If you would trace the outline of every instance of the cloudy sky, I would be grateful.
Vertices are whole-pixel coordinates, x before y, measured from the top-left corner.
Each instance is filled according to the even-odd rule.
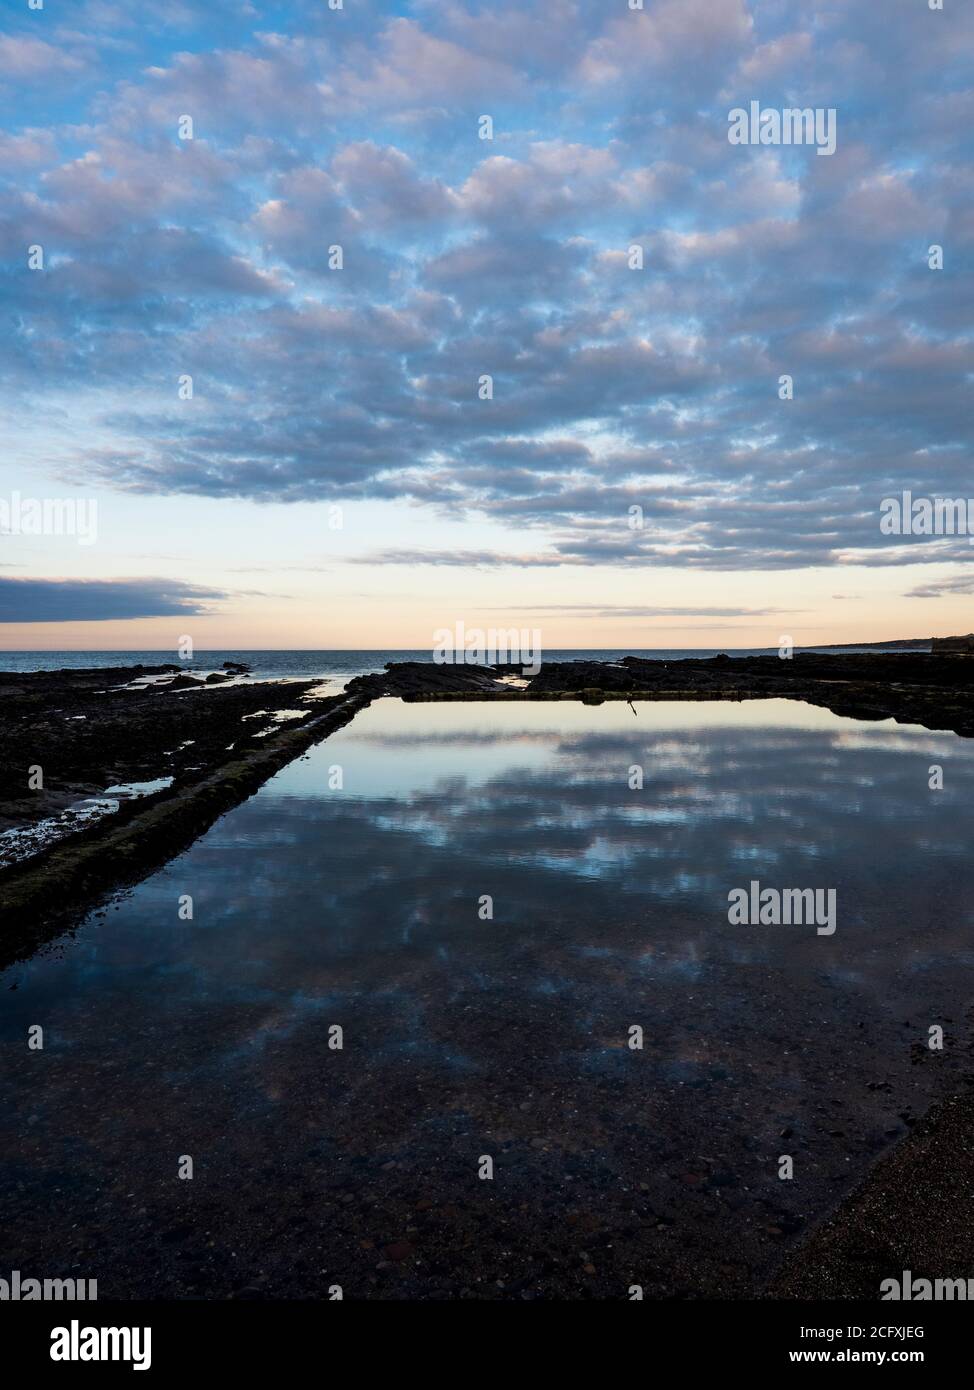
[[[170,647],[186,632],[202,647],[427,647],[443,625],[539,627],[545,646],[744,646],[943,634],[971,630],[974,550],[965,538],[900,540],[879,534],[880,501],[891,494],[974,497],[970,450],[974,217],[974,4],[916,0],[656,0],[497,0],[231,2],[227,0],[46,0],[41,10],[4,0],[0,41],[0,216],[2,452],[0,498],[12,521],[0,541],[0,643],[5,647]],[[836,109],[837,149],[729,144],[728,111],[751,103]],[[70,499],[97,506],[97,536],[15,534],[25,500]],[[780,376],[793,377],[794,399],[779,399]],[[943,246],[943,270],[929,269],[932,244]]]

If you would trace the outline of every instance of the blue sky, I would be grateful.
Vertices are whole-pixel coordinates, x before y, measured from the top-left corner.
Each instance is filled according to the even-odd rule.
[[[5,429],[0,496],[95,500],[98,539],[23,534],[0,537],[0,642],[5,646],[170,646],[187,630],[204,646],[429,646],[434,629],[454,624],[539,626],[547,646],[745,646],[969,631],[974,576],[967,538],[896,541],[879,534],[879,502],[889,494],[974,497],[970,463],[974,20],[970,4],[908,0],[648,0],[640,13],[624,0],[409,4],[113,3],[3,0],[0,40],[0,290],[4,323],[0,378]],[[836,109],[837,150],[730,145],[727,112],[750,103]],[[27,269],[28,247],[43,246],[44,269]],[[944,246],[944,270],[928,268],[930,245]],[[794,400],[779,400],[780,375],[793,376]],[[192,117],[193,140],[178,138],[181,117]],[[630,269],[629,247],[642,247],[643,269]]]

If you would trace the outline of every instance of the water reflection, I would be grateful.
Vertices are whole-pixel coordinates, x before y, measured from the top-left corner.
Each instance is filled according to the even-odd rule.
[[[57,1272],[76,1256],[104,1294],[314,1296],[337,1279],[353,1296],[621,1296],[632,1281],[657,1294],[732,1293],[756,1288],[793,1235],[843,1193],[884,1143],[950,1079],[955,1056],[922,1047],[929,1023],[951,1025],[971,987],[970,815],[974,746],[951,735],[853,721],[786,701],[709,704],[571,705],[407,705],[385,700],[280,774],[185,853],[61,947],[4,975],[2,1103],[19,1117],[0,1140],[9,1267]],[[726,893],[749,880],[838,890],[838,932],[827,939],[804,927],[731,927]],[[778,1153],[795,1155],[796,1182],[777,1180]],[[26,1029],[42,1023],[45,1051],[27,1053]],[[175,1180],[179,1155],[195,1156],[194,1182]],[[928,791],[929,764],[944,764],[945,790]],[[494,1156],[495,1181],[477,1180],[481,1154]],[[632,1024],[645,1030],[641,1052],[627,1046]],[[192,921],[177,913],[182,894],[193,897]],[[328,1046],[334,1024],[345,1030],[342,1051]],[[484,894],[493,898],[492,921],[477,913]],[[630,789],[632,766],[643,768],[643,788]]]

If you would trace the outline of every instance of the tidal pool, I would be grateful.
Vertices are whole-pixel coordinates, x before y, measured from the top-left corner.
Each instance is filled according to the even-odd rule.
[[[863,723],[795,702],[602,704],[380,702],[276,776],[158,874],[88,918],[72,936],[1,975],[0,1263],[24,1276],[97,1278],[100,1297],[324,1297],[338,1284],[347,1298],[624,1298],[634,1283],[650,1298],[756,1294],[801,1233],[828,1211],[963,1068],[974,953],[971,842],[974,742],[889,722]],[[727,894],[750,885],[835,890],[836,927],[731,924]],[[932,1025],[945,1029],[943,1051],[927,1046]],[[943,790],[930,790],[931,766],[943,768]],[[792,1157],[794,1178],[779,1178],[781,1156]],[[27,1046],[39,1024],[44,1049]]]

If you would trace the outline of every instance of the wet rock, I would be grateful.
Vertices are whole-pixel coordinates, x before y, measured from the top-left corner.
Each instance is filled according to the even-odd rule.
[[[399,1263],[409,1258],[414,1252],[415,1248],[410,1242],[404,1241],[397,1241],[383,1247],[383,1252],[387,1259],[395,1263]]]

